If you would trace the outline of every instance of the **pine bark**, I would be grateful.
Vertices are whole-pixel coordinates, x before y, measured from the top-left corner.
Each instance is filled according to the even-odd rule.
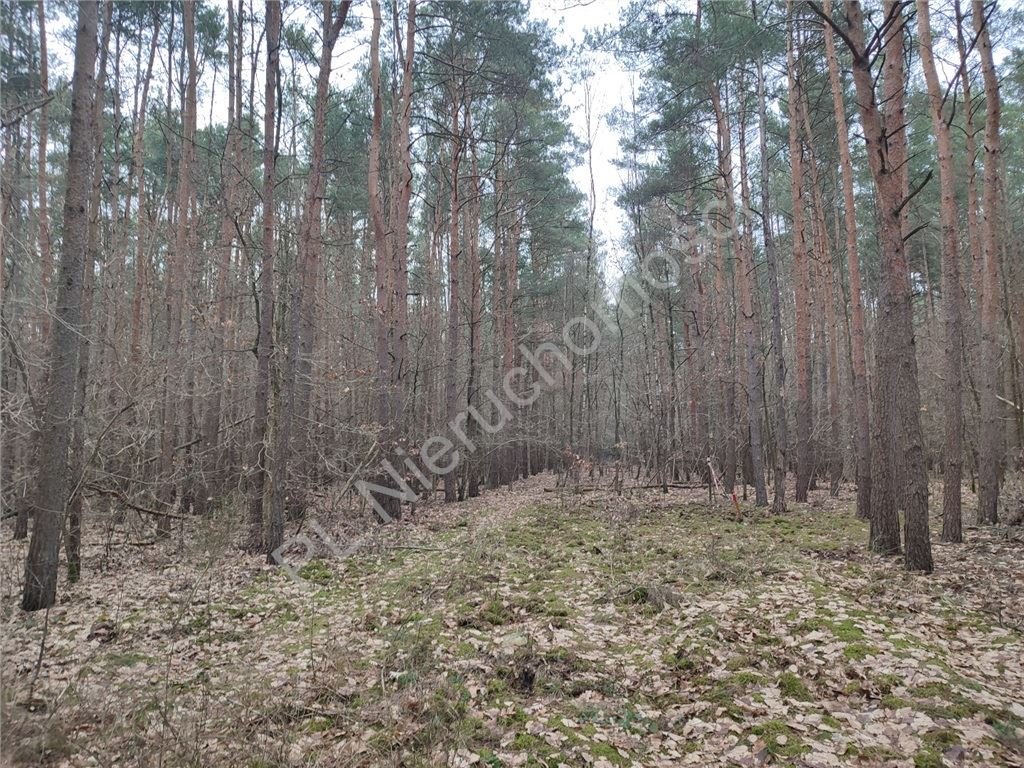
[[[470,194],[466,211],[466,249],[470,296],[468,381],[467,386],[467,406],[480,411],[481,374],[483,354],[483,277],[480,259],[479,244],[480,204],[482,192],[480,184],[478,157],[471,143]],[[464,462],[467,474],[466,493],[469,498],[478,496],[480,491],[481,462],[478,454]],[[470,418],[468,426],[470,438],[479,447],[480,429],[476,418]],[[468,139],[472,141],[472,126],[469,120],[470,111],[467,107],[465,133]]]
[[[786,491],[785,486],[787,471],[786,463],[788,448],[788,427],[786,385],[786,369],[782,328],[782,308],[777,247],[771,225],[769,171],[767,140],[767,115],[763,64],[758,62],[758,90],[762,233],[768,274],[771,312],[771,334],[774,362],[773,378],[777,392],[774,417],[775,430],[773,455],[774,471],[772,510],[774,514],[783,514],[786,510]]]
[[[40,89],[43,100],[39,112],[37,144],[38,149],[37,187],[38,191],[37,214],[39,225],[40,270],[42,298],[40,305],[39,325],[40,329],[40,344],[45,347],[50,333],[50,312],[48,296],[53,268],[48,203],[48,187],[47,164],[48,140],[48,60],[46,26],[44,0],[37,0],[37,17],[39,29],[39,67]]]
[[[460,310],[460,260],[462,247],[459,228],[461,208],[459,181],[462,147],[460,111],[459,99],[453,91],[451,102],[451,136],[449,225],[448,300],[447,333],[447,366],[445,382],[445,397],[447,418],[450,422],[458,414],[458,397],[457,372],[459,364],[461,341],[459,316]],[[446,473],[444,480],[445,502],[454,502],[457,498],[458,479],[455,471]]]
[[[717,221],[713,246],[715,262],[714,288],[715,298],[714,317],[717,347],[715,354],[715,368],[720,395],[717,430],[722,459],[722,484],[726,492],[730,494],[734,491],[737,467],[735,381],[733,365],[734,333],[728,310],[734,303],[726,276],[726,263],[723,242],[728,235]],[[717,193],[723,200],[725,195],[724,183],[719,177]],[[644,356],[646,360],[650,358],[649,354]]]
[[[399,54],[402,68],[400,99],[393,116],[394,121],[392,146],[393,166],[397,171],[390,197],[393,208],[391,223],[393,242],[392,249],[393,293],[391,301],[392,321],[393,376],[392,381],[395,446],[404,441],[405,395],[408,347],[408,246],[413,176],[410,133],[412,113],[416,18],[417,0],[407,0],[404,40],[399,22],[397,1],[392,7],[396,50]]]
[[[237,22],[233,0],[229,0],[227,33],[228,51],[228,97],[229,113],[226,138],[225,161],[222,165],[223,209],[215,251],[218,255],[214,296],[214,317],[211,324],[210,363],[206,368],[210,377],[209,389],[201,428],[198,458],[200,465],[194,497],[194,511],[199,517],[206,514],[213,494],[220,491],[217,450],[224,390],[224,358],[225,338],[230,317],[229,282],[231,271],[231,260],[238,223],[239,211],[237,190],[241,182],[241,97],[240,63],[241,33],[240,18]]]
[[[145,251],[144,225],[145,205],[145,185],[143,160],[145,123],[148,106],[148,96],[154,62],[159,38],[160,16],[157,14],[154,24],[149,55],[142,86],[142,93],[136,113],[132,142],[132,176],[136,184],[136,237],[134,255],[134,286],[131,311],[129,368],[137,378],[140,374],[142,351],[142,314],[146,289],[146,279],[149,266]]]
[[[964,116],[966,183],[967,199],[966,204],[967,234],[970,259],[969,266],[964,276],[966,284],[971,288],[967,293],[974,296],[975,308],[980,316],[980,299],[982,287],[983,255],[983,245],[978,218],[979,210],[977,184],[978,169],[977,134],[974,119],[975,106],[973,96],[967,45],[964,34],[965,19],[961,9],[960,0],[954,0],[960,84],[961,84]],[[979,329],[973,329],[973,334]]]
[[[50,337],[50,376],[47,391],[35,505],[35,517],[26,565],[21,607],[29,612],[53,606],[56,595],[60,538],[69,480],[66,468],[72,430],[72,417],[77,379],[85,255],[88,247],[88,208],[90,188],[90,164],[93,146],[92,123],[97,47],[98,3],[80,3],[76,27],[66,191],[64,206],[64,230],[60,254],[58,293],[55,315],[57,320]]]
[[[348,12],[350,2],[343,2],[335,17],[332,0],[323,0],[323,35],[315,97],[311,163],[304,199],[298,246],[297,274],[293,278],[291,303],[287,311],[287,350],[281,384],[281,404],[278,430],[276,435],[268,536],[266,544],[268,563],[277,563],[276,551],[282,544],[286,508],[300,509],[302,492],[290,476],[296,420],[300,420],[299,435],[308,433],[307,419],[309,398],[300,394],[311,390],[307,383],[312,371],[311,359],[316,291],[316,277],[319,271],[320,213],[323,188],[324,139],[329,81],[334,46]]]
[[[74,422],[69,460],[69,478],[72,484],[69,489],[65,543],[68,579],[72,583],[77,582],[81,574],[81,559],[83,488],[87,470],[85,448],[87,429],[87,400],[90,371],[92,340],[94,335],[93,318],[95,311],[95,268],[100,259],[100,237],[103,145],[104,140],[103,105],[113,2],[104,3],[103,32],[101,38],[92,118],[92,132],[94,140],[90,193],[88,234],[83,280],[82,317]]]
[[[904,510],[905,564],[908,570],[931,572],[932,562],[928,520],[928,486],[920,421],[920,404],[912,313],[912,299],[905,242],[907,152],[904,101],[903,47],[906,23],[902,0],[885,0],[882,33],[878,38],[885,55],[880,109],[871,66],[877,52],[865,44],[863,12],[858,0],[846,0],[847,35],[852,47],[854,81],[878,207],[881,250],[883,254],[879,304],[879,325],[887,330],[878,340],[876,355],[877,384],[874,392],[873,419],[875,433],[873,447],[871,545],[876,552],[890,554],[900,552],[898,508]]]
[[[796,44],[792,27],[795,22],[790,1],[790,36],[787,55],[788,89],[789,143],[791,170],[793,261],[795,296],[795,371],[797,391],[796,414],[796,480],[795,501],[807,502],[813,466],[811,446],[812,416],[812,370],[810,362],[810,319],[812,311],[809,283],[809,270],[804,217],[806,206],[803,173],[803,151],[799,128],[799,116],[801,92],[798,78]]]
[[[314,104],[313,133],[310,152],[310,166],[304,200],[299,243],[302,284],[300,343],[296,416],[303,424],[298,452],[303,457],[308,455],[308,440],[312,426],[309,421],[312,395],[314,338],[316,327],[316,284],[322,269],[322,235],[320,231],[323,199],[326,181],[324,172],[327,107],[334,48],[351,6],[351,0],[343,0],[334,12],[334,0],[324,0],[324,37],[321,49]]]
[[[381,156],[383,136],[383,98],[381,88],[380,41],[382,18],[379,2],[374,0],[372,7],[373,16],[370,49],[370,75],[372,98],[372,119],[369,143],[368,174],[368,200],[375,256],[374,261],[375,291],[375,337],[376,361],[379,379],[376,400],[376,413],[379,429],[384,430],[390,421],[390,401],[388,389],[392,376],[388,337],[389,306],[391,273],[389,264],[387,224],[381,198]]]
[[[406,438],[404,430],[406,361],[408,342],[408,236],[412,182],[412,165],[410,135],[416,6],[415,0],[408,2],[404,39],[400,28],[397,3],[392,6],[394,43],[402,69],[401,88],[394,101],[387,145],[383,142],[383,102],[380,59],[381,10],[379,0],[371,2],[373,21],[371,35],[370,70],[373,105],[368,173],[369,199],[375,258],[376,306],[375,327],[377,368],[380,381],[377,398],[378,442],[385,458],[395,460]],[[387,515],[397,519],[401,508],[397,497],[379,493],[377,500]],[[386,179],[382,180],[381,163],[382,150],[388,158]],[[388,475],[382,475],[375,480],[380,485],[394,484]],[[387,192],[386,201],[381,196],[382,181]]]
[[[956,203],[956,179],[950,121],[943,112],[943,96],[933,55],[929,3],[925,0],[917,0],[920,55],[925,77],[932,123],[937,143],[940,191],[940,230],[942,277],[942,297],[945,327],[945,439],[943,465],[943,512],[942,541],[958,543],[962,541],[962,437],[963,431],[962,362],[963,356],[962,291],[959,266],[958,217]]]
[[[871,444],[869,386],[867,369],[866,328],[860,267],[854,188],[854,174],[849,142],[849,134],[844,102],[844,90],[831,26],[826,24],[824,30],[825,50],[836,125],[842,185],[847,265],[849,272],[850,301],[852,319],[850,333],[853,380],[853,406],[856,442],[857,515],[863,519],[871,519]],[[829,0],[824,0],[825,13],[831,13]]]
[[[981,232],[984,252],[981,291],[981,328],[982,354],[980,375],[981,385],[981,422],[979,430],[979,455],[978,522],[984,524],[998,524],[998,504],[1003,442],[1003,432],[1000,424],[998,398],[1000,354],[999,325],[1000,302],[999,293],[999,239],[1000,131],[1001,109],[998,78],[996,74],[985,6],[983,0],[972,0],[972,16],[982,68],[986,113],[984,131],[984,166]]]
[[[764,476],[763,455],[761,440],[762,393],[758,360],[757,317],[754,310],[751,285],[754,275],[753,260],[740,233],[736,210],[732,164],[731,126],[722,105],[719,89],[715,87],[712,93],[712,101],[715,112],[719,139],[719,171],[723,179],[725,196],[726,220],[732,234],[731,240],[735,257],[735,277],[740,296],[740,310],[742,314],[742,330],[744,345],[744,367],[746,376],[747,404],[747,421],[751,462],[753,466],[753,482],[755,486],[755,502],[757,506],[767,506],[768,502]],[[745,150],[745,141],[740,147],[741,155]]]
[[[832,278],[833,264],[832,248],[827,227],[822,189],[818,173],[818,160],[814,147],[814,135],[809,116],[809,104],[801,102],[802,119],[806,140],[816,256],[810,260],[809,266],[813,274],[814,293],[816,297],[811,304],[825,306],[825,317],[815,317],[815,334],[822,359],[823,406],[827,402],[827,417],[830,434],[828,457],[831,497],[838,497],[843,465],[841,447],[841,435],[839,394],[838,327]],[[826,419],[824,406],[822,412],[822,421]]]
[[[186,284],[189,273],[189,244],[192,189],[191,179],[196,118],[195,0],[186,0],[183,4],[183,25],[185,52],[186,81],[183,108],[183,125],[177,183],[176,205],[177,213],[174,243],[169,260],[165,294],[167,325],[166,353],[163,383],[158,496],[164,507],[169,507],[174,500],[177,479],[174,464],[175,449],[182,413],[179,396],[183,378],[182,331]],[[170,516],[158,516],[158,535],[167,536],[170,532]]]
[[[266,15],[267,62],[265,76],[265,92],[262,200],[262,246],[261,269],[258,282],[259,302],[255,404],[248,492],[249,547],[251,551],[262,551],[265,543],[274,539],[276,532],[268,530],[264,536],[264,507],[269,468],[268,441],[269,410],[271,393],[271,363],[273,352],[273,332],[275,301],[275,267],[276,241],[275,190],[277,142],[276,125],[281,24],[281,9],[279,0],[266,0]]]

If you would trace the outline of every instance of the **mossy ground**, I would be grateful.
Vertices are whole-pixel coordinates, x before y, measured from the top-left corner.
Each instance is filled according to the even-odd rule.
[[[992,613],[984,585],[971,579],[1020,579],[1012,556],[990,542],[937,548],[938,576],[915,577],[864,551],[865,525],[851,513],[848,498],[813,508],[802,505],[779,518],[746,508],[744,519],[682,495],[562,497],[541,493],[537,483],[519,494],[492,494],[465,506],[425,511],[404,526],[408,545],[378,547],[343,560],[317,559],[302,567],[303,584],[231,551],[215,560],[161,570],[112,590],[113,575],[85,581],[72,602],[51,613],[46,661],[34,694],[49,710],[29,713],[21,700],[38,645],[25,644],[8,668],[5,714],[17,737],[11,757],[25,764],[85,762],[90,754],[160,756],[163,765],[535,765],[938,765],[952,748],[965,765],[998,766],[1022,760],[1022,631]],[[102,615],[118,628],[109,641],[83,641],[83,632]],[[23,639],[39,641],[40,620],[11,611]]]

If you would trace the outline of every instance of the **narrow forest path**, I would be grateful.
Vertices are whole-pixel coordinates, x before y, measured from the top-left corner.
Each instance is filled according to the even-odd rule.
[[[969,529],[966,546],[936,545],[937,574],[920,578],[864,551],[865,525],[852,515],[850,492],[833,501],[823,491],[782,518],[749,512],[742,522],[707,504],[702,491],[642,492],[634,495],[545,493],[554,478],[541,476],[461,504],[424,507],[396,525],[376,528],[351,558],[311,560],[296,581],[231,547],[231,531],[217,525],[179,541],[113,548],[108,570],[99,572],[107,545],[99,538],[87,539],[84,583],[60,589],[65,599],[47,615],[17,611],[12,565],[22,561],[21,545],[4,540],[4,669],[7,734],[20,764],[107,765],[131,754],[130,764],[257,766],[523,765],[668,766],[1024,766],[1024,543],[994,530]],[[45,625],[47,640],[42,670],[31,687]]]

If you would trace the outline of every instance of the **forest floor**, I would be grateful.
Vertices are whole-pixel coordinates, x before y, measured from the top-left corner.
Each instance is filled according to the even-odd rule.
[[[140,532],[121,527],[86,540],[83,583],[60,586],[60,603],[48,613],[25,614],[16,607],[24,545],[3,535],[3,748],[14,764],[180,766],[681,766],[1024,766],[1024,541],[1020,529],[968,529],[964,546],[935,545],[936,574],[907,575],[898,559],[874,557],[865,550],[866,526],[853,515],[850,490],[831,500],[823,489],[779,518],[744,507],[744,520],[734,520],[729,506],[711,507],[702,491],[645,492],[633,495],[544,493],[554,478],[542,476],[458,505],[425,507],[372,535],[353,556],[310,561],[298,581],[235,549],[228,525],[215,521],[167,542],[120,544]]]

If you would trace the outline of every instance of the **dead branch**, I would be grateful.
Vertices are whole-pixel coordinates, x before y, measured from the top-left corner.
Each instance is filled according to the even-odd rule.
[[[136,504],[127,498],[123,492],[117,489],[103,487],[92,483],[88,483],[84,487],[95,494],[117,498],[123,504],[127,507],[135,511],[145,514],[182,520],[187,518],[186,516],[167,511],[156,510]]]
[[[631,490],[660,489],[666,488],[692,490],[703,489],[706,487],[706,483],[668,483],[666,484],[657,483],[652,484],[625,486],[620,490],[626,491]],[[543,488],[544,492],[549,493],[568,491],[580,494],[591,492],[610,491],[615,491],[615,487],[599,487],[587,486],[589,487],[569,488]]]

